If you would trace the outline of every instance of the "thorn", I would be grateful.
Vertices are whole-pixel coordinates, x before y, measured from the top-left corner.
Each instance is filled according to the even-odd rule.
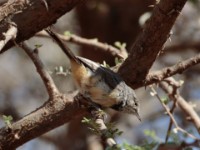
[[[41,1],[45,6],[48,12],[49,9],[48,5],[46,1],[47,0],[41,0]]]
[[[140,116],[138,112],[135,113],[135,114],[137,118],[138,118],[140,122],[142,121]]]

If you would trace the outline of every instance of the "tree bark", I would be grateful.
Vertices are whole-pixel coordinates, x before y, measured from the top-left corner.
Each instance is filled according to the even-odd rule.
[[[11,125],[11,127],[6,126],[6,127],[0,129],[0,150],[11,150],[16,149],[16,148],[30,140],[35,138],[49,131],[74,119],[76,119],[83,116],[87,114],[87,109],[81,107],[83,104],[78,101],[74,99],[75,94],[68,94],[67,96],[62,94],[59,94],[53,99],[48,100],[45,104],[33,112],[32,112],[23,118],[16,122]]]
[[[158,4],[154,5],[154,8],[153,13],[142,32],[140,34],[137,39],[134,43],[128,57],[123,64],[120,69],[119,72],[124,79],[127,83],[128,84],[134,88],[137,88],[145,84],[145,80],[151,67],[158,56],[163,47],[164,44],[170,36],[170,31],[175,22],[176,19],[180,13],[187,0],[161,0]]]
[[[26,40],[33,36],[34,36],[34,34],[43,29],[55,23],[56,23],[57,19],[59,18],[67,12],[68,12],[73,8],[80,2],[83,0],[28,0],[30,1],[24,0],[9,0],[7,3],[3,4],[0,8],[0,40],[4,39],[3,33],[6,32],[10,23],[14,23],[17,26],[18,32],[17,36],[15,40],[18,43],[22,41]],[[14,42],[8,42],[1,53],[13,46]]]

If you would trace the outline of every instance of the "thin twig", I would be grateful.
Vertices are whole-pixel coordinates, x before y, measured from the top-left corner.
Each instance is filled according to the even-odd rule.
[[[189,143],[184,141],[181,143],[177,145],[178,144],[171,145],[173,144],[168,144],[164,143],[160,144],[159,145],[157,149],[158,150],[181,150],[186,149],[190,147],[197,147],[197,149],[200,145],[200,144],[199,140],[194,140],[193,142]]]
[[[190,117],[190,119],[194,124],[199,133],[200,133],[200,119],[198,115],[190,104],[188,104],[188,102],[182,97],[181,96],[178,91],[178,89],[176,93],[173,92],[175,91],[174,88],[176,89],[178,84],[177,81],[176,82],[173,78],[169,78],[164,80],[168,80],[168,82],[161,82],[159,85],[169,96],[172,100],[177,102],[178,105],[185,114]],[[170,84],[167,83],[170,82]]]
[[[176,44],[166,47],[163,51],[164,53],[163,54],[171,52],[173,52],[171,53],[179,51],[183,52],[183,50],[191,50],[191,49],[199,51],[200,49],[200,43],[199,42],[195,42],[194,40],[194,42],[190,41],[191,42],[186,42],[182,43],[184,42],[177,44]]]
[[[99,42],[97,39],[89,39],[81,37],[71,33],[69,35],[65,35],[59,34],[57,32],[57,36],[64,41],[70,42],[78,44],[92,47],[96,49],[99,49],[103,51],[111,53],[114,57],[118,57],[124,59],[128,56],[127,54],[127,50],[125,49],[118,49],[114,47],[113,46],[106,43]],[[40,32],[36,34],[36,36],[43,37],[49,37],[49,35],[43,32]]]
[[[167,132],[165,140],[165,143],[167,143],[169,136],[169,134],[171,130],[173,123],[171,117],[170,120]],[[170,111],[173,115],[173,113],[176,107],[177,103],[176,99],[174,102],[173,100],[173,105]],[[176,89],[174,87],[173,94],[177,93],[177,88],[179,88],[181,85],[181,83],[177,83],[176,85],[173,85],[177,87]],[[172,84],[170,82],[167,83]]]
[[[174,65],[170,67],[167,67],[161,70],[152,72],[151,74],[150,72],[146,78],[146,83],[147,85],[152,83],[154,82],[158,82],[164,79],[174,75],[178,73],[181,73],[191,67],[198,64],[199,62],[200,64],[200,54],[198,55],[181,62]]]
[[[160,102],[166,111],[168,115],[169,115],[172,121],[176,128],[175,127],[176,130],[181,132],[194,139],[195,140],[199,140],[197,137],[191,134],[180,127],[179,126],[175,119],[171,113],[170,110],[167,105],[165,105],[162,101],[160,97],[156,91],[153,87],[154,86],[150,86],[151,89],[155,97],[156,95],[157,98]]]
[[[167,143],[169,136],[169,134],[171,130],[173,123],[171,117],[170,120],[167,132],[165,140],[165,143]],[[174,101],[173,105],[170,111],[171,113],[172,115],[176,107],[176,101]]]
[[[109,132],[107,127],[106,126],[104,122],[104,116],[100,113],[99,109],[92,109],[94,110],[90,110],[92,111],[90,112],[95,120],[95,122],[98,126],[98,130],[99,130],[101,134],[101,137],[102,141],[107,145],[105,146],[113,147],[111,148],[117,147],[117,143],[116,142],[113,138],[108,136],[108,135],[110,135],[105,133]]]
[[[5,38],[5,39],[0,41],[0,52],[2,50],[7,43],[9,41],[16,38],[17,34],[17,30],[18,32],[16,25],[15,25],[11,23],[10,23],[9,27],[7,31],[8,32],[3,33],[3,34]]]
[[[43,64],[39,57],[37,52],[38,52],[37,48],[36,48],[33,50],[26,44],[24,42],[19,45],[19,46],[26,52],[33,62],[39,74],[42,79],[45,86],[50,97],[53,98],[51,97],[55,96],[55,94],[59,93],[59,92],[53,80],[49,74],[45,69]]]
[[[103,144],[105,144],[105,146],[111,147],[117,149],[117,144],[116,142],[111,135],[109,130],[105,124],[104,122],[105,118],[105,114],[104,113],[99,107],[100,106],[98,106],[85,97],[80,93],[78,93],[74,99],[78,101],[82,100],[81,101],[81,103],[85,106],[89,108],[88,110],[94,120],[95,124],[97,125],[97,129],[96,129],[101,137]]]

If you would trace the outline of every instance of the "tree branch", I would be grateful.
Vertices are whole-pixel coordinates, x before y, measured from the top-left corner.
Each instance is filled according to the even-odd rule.
[[[33,62],[41,78],[42,79],[45,86],[50,97],[54,97],[55,95],[59,93],[59,92],[53,80],[49,74],[45,69],[43,64],[38,55],[38,50],[36,47],[33,51],[27,44],[24,43],[21,43],[19,46],[24,50],[31,59]]]
[[[103,51],[111,53],[114,57],[117,57],[125,59],[127,57],[127,53],[126,50],[120,49],[118,49],[111,45],[106,44],[108,43],[103,43],[99,41],[96,39],[89,39],[81,37],[71,33],[69,35],[65,35],[59,34],[57,32],[58,37],[64,41],[66,41],[78,44],[92,47],[96,49],[99,49]],[[49,37],[49,35],[45,33],[41,32],[40,32],[36,34],[36,36],[43,37]]]
[[[167,85],[165,82],[161,82],[159,85],[169,96],[172,100],[177,102],[178,105],[185,114],[190,117],[190,119],[194,124],[199,133],[200,133],[200,119],[198,115],[192,107],[192,106],[188,104],[189,103],[185,101],[183,97],[181,97],[181,96],[178,92],[178,90],[176,93],[176,89],[179,87],[175,86],[178,84],[177,81],[176,81],[172,78],[168,79],[165,80],[169,83]]]
[[[169,138],[170,132],[172,128],[173,123],[171,118],[170,117],[169,125],[167,131],[167,133],[165,139],[165,143],[167,143]],[[171,107],[170,112],[173,116],[173,113],[176,107],[176,101],[174,101],[173,104],[172,109]]]
[[[194,139],[195,140],[199,140],[199,139],[190,133],[185,130],[179,126],[175,119],[170,111],[170,110],[167,105],[163,102],[162,101],[160,97],[153,87],[151,85],[151,91],[152,89],[153,93],[157,98],[160,102],[162,106],[163,106],[167,113],[170,117],[170,118],[175,126],[176,128],[175,127],[176,130],[181,132]]]
[[[56,22],[56,20],[67,12],[69,11],[80,2],[83,0],[45,0],[46,4],[41,0],[18,0],[12,1],[14,0],[9,0],[9,1],[0,7],[0,33],[3,33],[7,32],[9,24],[9,22],[11,22],[15,23],[18,29],[17,37],[16,38],[16,42],[18,43],[27,39],[31,37],[36,33]],[[5,48],[0,53],[4,52],[6,50],[15,44],[12,42],[8,42],[5,46]],[[0,34],[0,40],[4,39],[2,35]],[[48,6],[48,9],[45,7]]]
[[[178,73],[181,73],[192,66],[196,65],[196,64],[200,63],[200,54],[194,57],[190,58],[189,59],[176,64],[173,66],[164,68],[164,69],[158,71],[154,71],[154,72],[148,74],[148,76],[147,76],[145,81],[146,85],[150,85],[149,84],[161,81],[164,79],[169,77]]]
[[[160,0],[160,2],[154,6],[153,14],[149,20],[141,33],[138,37],[133,46],[128,57],[123,64],[120,69],[119,72],[124,79],[127,83],[128,84],[134,88],[136,88],[144,84],[145,79],[152,65],[159,53],[161,51],[164,44],[168,38],[170,34],[170,31],[175,21],[183,7],[186,2],[186,0]]]
[[[155,6],[152,16],[148,23],[134,44],[132,49],[128,58],[122,66],[119,72],[128,84],[135,88],[141,86],[145,85],[145,78],[151,66],[155,60],[159,52],[162,48],[162,46],[167,39],[171,28],[176,18],[187,0],[182,0],[178,1],[174,0],[162,0],[159,4]],[[27,4],[22,0],[20,6],[15,9],[16,12],[20,11],[24,11],[24,13],[20,13],[14,14],[11,18],[11,20],[15,20],[20,32],[18,34],[16,41],[18,42],[28,38],[40,30],[46,27],[52,23],[60,16],[71,9],[75,5],[81,0],[75,0],[71,1],[67,0],[58,1],[52,0],[46,0],[48,7],[48,12],[43,2],[42,5],[40,0],[31,1]],[[6,15],[0,16],[0,18],[5,18],[1,20],[6,21]],[[12,45],[9,41],[5,49]],[[25,22],[21,23],[21,18],[25,18]],[[7,9],[10,11],[7,15],[12,13],[11,9]],[[35,10],[33,14],[32,10],[33,5]],[[9,8],[6,4],[3,8]],[[59,14],[57,10],[62,10]],[[2,32],[4,28],[0,29]],[[53,16],[50,18],[47,16]],[[34,18],[35,22],[32,21]],[[15,7],[16,4],[12,6]],[[28,16],[32,16],[31,18]],[[131,61],[134,60],[134,62]],[[129,76],[126,75],[129,74]]]
[[[83,102],[82,104],[81,99],[76,99],[75,95],[78,93],[74,93],[72,94],[68,94],[67,96],[63,94],[59,94],[53,99],[48,101],[42,106],[29,114],[20,120],[14,123],[13,123],[11,128],[7,127],[4,127],[0,129],[0,149],[7,150],[12,150],[32,139],[37,137],[63,124],[77,118],[87,114],[87,110],[84,106],[83,108]]]
[[[157,150],[181,150],[189,148],[190,150],[190,147],[197,147],[197,149],[200,145],[200,142],[198,140],[194,140],[196,141],[190,143],[186,142],[183,142],[177,145],[177,144],[170,143],[168,144],[163,143],[158,146]]]
[[[188,42],[181,43],[174,45],[169,46],[165,48],[164,48],[163,52],[166,53],[170,53],[182,51],[182,53],[184,49],[185,50],[192,49],[198,51],[200,50],[200,43],[198,42],[194,42],[196,41],[192,42],[190,40],[189,44]]]
[[[117,146],[117,144],[115,140],[111,137],[110,136],[108,129],[105,124],[104,121],[104,115],[103,117],[102,112],[99,112],[99,109],[94,109],[96,110],[92,110],[91,113],[92,115],[95,120],[95,122],[98,127],[99,133],[100,131],[102,141],[106,144],[106,146],[114,148],[118,147]]]

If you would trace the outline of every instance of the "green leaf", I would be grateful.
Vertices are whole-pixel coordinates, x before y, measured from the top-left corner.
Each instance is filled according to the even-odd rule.
[[[54,69],[54,73],[57,75],[61,75],[66,76],[70,74],[71,73],[70,69],[68,69],[62,66],[56,66]]]
[[[123,59],[119,59],[118,57],[115,57],[115,65],[117,65],[123,62]]]
[[[144,130],[144,134],[147,136],[148,136],[153,139],[153,142],[161,142],[162,140],[158,137],[157,136],[155,132],[156,131],[150,130]]]
[[[146,150],[153,150],[159,143],[154,141],[153,142],[147,143],[142,145],[142,147]]]
[[[126,47],[126,43],[122,43],[118,41],[117,40],[114,44],[117,48],[121,49],[125,49]]]
[[[151,137],[153,140],[156,136],[156,135],[155,131],[151,130],[144,130],[144,134],[147,136]]]
[[[143,147],[135,145],[132,145],[125,143],[123,144],[123,148],[126,150],[145,150]]]
[[[169,133],[169,137],[172,139],[173,143],[178,144],[182,143],[180,142],[178,134],[172,131],[172,132]]]
[[[7,126],[11,128],[11,122],[13,121],[13,117],[10,115],[8,116],[4,115],[2,116],[4,121]]]
[[[35,44],[35,46],[34,44],[35,48],[39,48],[43,46],[42,44]]]
[[[106,147],[106,149],[104,150],[122,150],[120,146],[121,145],[116,145],[113,147],[108,146],[110,147]]]
[[[83,123],[88,123],[92,120],[85,117],[82,117],[84,118],[80,121]]]
[[[167,104],[169,103],[169,99],[166,97],[162,98],[161,99],[162,103]]]
[[[103,62],[102,66],[106,68],[110,68],[110,66],[105,62],[107,61],[103,61]]]
[[[71,35],[72,35],[70,31],[65,31],[64,34],[66,36],[71,37]]]

